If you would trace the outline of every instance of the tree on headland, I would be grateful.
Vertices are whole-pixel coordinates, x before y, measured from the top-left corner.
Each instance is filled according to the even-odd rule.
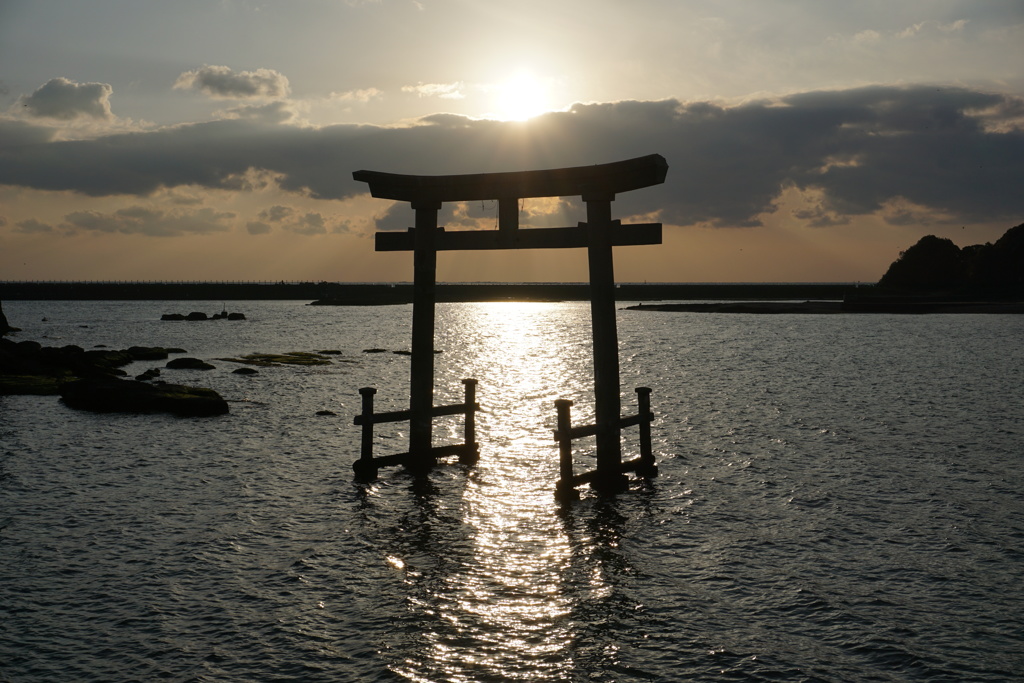
[[[900,255],[877,284],[880,288],[916,291],[982,291],[1001,294],[1018,294],[1024,292],[1024,223],[1009,229],[997,242],[959,248],[951,240],[930,235],[924,237]]]
[[[1009,230],[992,245],[984,245],[974,265],[976,269],[970,275],[973,282],[981,286],[1008,288],[1020,291],[1024,288],[1024,223]]]
[[[901,253],[899,257],[889,268],[879,283],[880,286],[896,288],[923,288],[930,289],[954,287],[959,285],[963,280],[962,250],[949,239],[928,235],[923,237],[914,245]]]

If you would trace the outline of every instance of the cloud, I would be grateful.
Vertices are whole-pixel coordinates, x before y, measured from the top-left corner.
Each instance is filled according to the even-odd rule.
[[[275,205],[261,211],[258,216],[263,221],[279,223],[285,220],[294,214],[295,210],[291,207],[280,205]]]
[[[182,73],[175,82],[174,89],[195,89],[215,98],[230,98],[237,99],[286,97],[290,92],[289,81],[284,75],[274,70],[262,68],[251,71],[236,72],[226,66],[206,66]]]
[[[847,90],[817,91],[731,105],[671,100],[581,104],[522,123],[479,120],[453,115],[434,115],[407,126],[337,125],[317,128],[275,123],[259,117],[216,121],[75,141],[50,141],[34,128],[12,127],[0,148],[0,183],[46,190],[69,190],[92,196],[123,195],[145,196],[162,189],[183,186],[242,191],[258,180],[299,196],[317,199],[346,199],[366,192],[366,186],[351,179],[353,170],[366,169],[415,174],[475,173],[596,164],[660,152],[671,166],[665,185],[624,194],[614,204],[617,217],[659,212],[661,221],[676,225],[755,226],[787,187],[815,194],[821,205],[805,218],[823,226],[841,224],[849,217],[874,213],[896,198],[955,221],[1019,220],[1024,213],[1024,196],[1017,185],[1024,174],[1024,103],[1020,98],[962,88],[872,86]],[[382,226],[409,227],[407,204],[380,218]],[[316,230],[316,223],[305,223],[304,231]]]
[[[27,121],[0,118],[0,153],[6,149],[14,149],[18,147],[50,142],[55,139],[55,131],[48,127],[37,126]],[[0,163],[2,163],[2,157],[0,157]]]
[[[293,233],[306,236],[321,235],[331,232],[348,232],[348,226],[344,223],[333,227],[329,231],[329,221],[320,212],[306,212],[301,214],[298,210],[293,207],[281,205],[273,205],[259,212],[258,216],[259,220],[250,223],[246,226],[250,234],[263,234],[270,231],[274,225]]]
[[[82,117],[105,120],[113,119],[109,99],[113,91],[110,85],[102,83],[76,83],[66,78],[54,78],[29,95],[19,98],[19,102],[24,112],[33,117],[42,117],[63,120],[71,120]]]
[[[918,35],[922,33],[934,30],[944,34],[962,33],[969,22],[965,19],[960,19],[955,21],[943,24],[935,21],[925,21],[916,23],[896,33],[896,36],[900,38],[910,38]]]
[[[132,206],[107,214],[95,211],[80,211],[67,214],[64,218],[65,223],[61,227],[70,232],[82,231],[105,233],[133,234],[163,237],[169,237],[187,234],[206,234],[225,231],[230,227],[224,221],[234,218],[235,214],[228,212],[217,212],[208,208],[192,211],[169,212],[138,206]]]
[[[403,86],[401,90],[404,92],[414,93],[419,97],[434,97],[442,99],[465,99],[465,84],[461,82],[453,83],[431,83],[425,84],[421,83],[415,86]]]
[[[308,236],[326,234],[327,230],[325,220],[321,214],[317,212],[309,212],[284,227],[290,231],[299,234]]]
[[[290,122],[296,119],[297,113],[294,106],[288,102],[277,101],[264,104],[239,106],[216,112],[220,117],[230,119],[245,119],[273,124]]]
[[[382,98],[385,93],[377,88],[369,88],[365,89],[360,89],[342,92],[331,92],[328,99],[344,102],[353,102],[366,103],[372,100]]]
[[[35,219],[29,219],[18,222],[15,229],[16,232],[28,234],[39,233],[50,233],[54,231],[54,229],[51,225],[43,223]]]

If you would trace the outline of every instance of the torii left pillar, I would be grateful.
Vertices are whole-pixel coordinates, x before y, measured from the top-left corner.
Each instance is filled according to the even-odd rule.
[[[441,202],[419,201],[411,205],[415,212],[414,249],[414,295],[412,325],[410,385],[410,408],[411,412],[409,443],[410,463],[428,469],[434,464],[431,460],[434,359],[434,341],[436,286],[436,238],[438,213],[441,207]]]
[[[595,489],[607,492],[615,492],[627,488],[628,481],[625,475],[618,472],[618,466],[621,462],[619,353],[618,348],[612,244],[611,202],[615,199],[613,193],[582,195],[587,207],[588,259],[589,267],[593,344],[597,471],[605,473],[592,483]]]

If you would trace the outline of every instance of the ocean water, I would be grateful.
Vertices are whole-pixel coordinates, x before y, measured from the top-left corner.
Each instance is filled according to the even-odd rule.
[[[480,461],[476,466],[446,465],[419,479],[392,467],[367,486],[354,482],[350,465],[359,453],[359,387],[376,386],[378,411],[406,408],[409,357],[363,349],[407,350],[412,307],[309,307],[300,302],[226,302],[247,321],[160,322],[162,312],[219,311],[222,302],[12,302],[3,305],[20,338],[89,347],[177,346],[216,365],[215,371],[163,370],[164,380],[215,388],[231,403],[230,415],[203,419],[83,413],[64,408],[55,397],[0,396],[0,681],[1024,681],[1024,427],[1024,316],[907,316],[884,315],[770,316],[619,311],[623,414],[634,412],[633,386],[652,386],[653,438],[661,476],[608,499],[582,489],[582,501],[562,507],[552,497],[558,475],[554,399],[572,398],[577,423],[592,417],[589,306],[576,303],[443,304],[437,307],[436,403],[461,403],[463,377],[478,379]],[[216,359],[249,353],[338,350],[329,366],[260,368],[256,377],[234,375],[237,364]],[[378,426],[376,453],[405,451],[405,424]],[[440,417],[434,432],[438,443],[460,440],[460,420]],[[579,468],[592,466],[592,444],[581,441],[575,455]],[[636,429],[624,431],[624,454],[636,455]],[[127,369],[133,374],[163,362],[139,362]]]

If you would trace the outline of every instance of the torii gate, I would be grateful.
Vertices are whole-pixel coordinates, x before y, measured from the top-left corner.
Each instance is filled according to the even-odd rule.
[[[644,423],[644,419],[620,418],[620,388],[612,248],[616,246],[661,244],[661,223],[633,224],[626,226],[611,218],[611,204],[616,194],[664,183],[669,165],[661,155],[655,154],[624,161],[581,167],[515,172],[436,176],[404,175],[362,170],[352,173],[355,180],[368,183],[372,197],[409,202],[415,213],[415,227],[405,232],[377,232],[374,238],[376,251],[414,251],[414,282],[409,411],[372,415],[372,389],[364,389],[364,414],[355,419],[372,436],[372,423],[410,419],[409,452],[398,459],[409,466],[430,468],[439,450],[432,447],[432,417],[465,409],[468,422],[475,408],[469,383],[466,405],[437,408],[433,404],[436,255],[438,250],[588,248],[593,339],[595,411],[596,423],[592,428],[576,428],[571,436],[561,423],[556,437],[564,444],[573,438],[596,434],[597,471],[575,478],[603,490],[618,490],[624,486],[621,457],[620,431],[623,426]],[[575,227],[519,229],[519,200],[523,198],[581,196],[587,207],[587,221]],[[436,224],[442,202],[498,200],[498,230],[447,232]],[[376,467],[391,463],[372,456],[372,448],[364,437],[363,457],[355,464],[357,472],[376,475]],[[573,489],[570,447],[569,480],[563,463],[560,491]],[[656,470],[650,455],[645,467],[631,468],[652,475]],[[568,407],[564,401],[558,412],[568,421]],[[467,425],[467,449],[472,433]]]

